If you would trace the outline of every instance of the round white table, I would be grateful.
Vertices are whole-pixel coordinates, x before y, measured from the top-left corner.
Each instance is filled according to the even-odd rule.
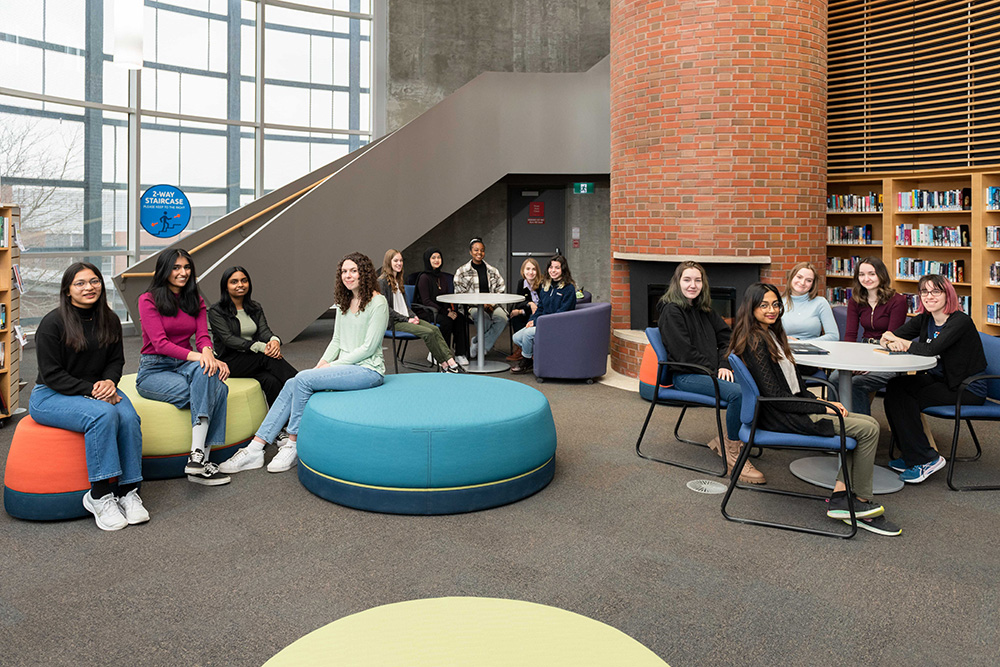
[[[481,306],[486,304],[505,305],[518,303],[524,300],[523,296],[515,294],[499,293],[478,293],[469,293],[445,294],[436,297],[439,302],[471,306],[478,306],[476,320],[476,326],[478,346],[476,363],[471,363],[467,368],[467,372],[478,373],[494,373],[509,370],[510,366],[506,363],[494,361],[485,361],[485,355],[486,351],[482,343],[484,339],[484,310]]]
[[[838,389],[840,401],[848,410],[852,411],[852,371],[863,370],[874,372],[902,372],[931,369],[937,364],[937,357],[903,354],[892,355],[876,352],[876,346],[867,343],[810,340],[804,341],[826,350],[830,353],[822,355],[796,354],[796,362],[811,366],[839,371]],[[821,456],[800,458],[790,464],[790,472],[800,479],[823,488],[833,489],[839,467],[839,457]],[[873,479],[873,490],[875,494],[886,494],[901,490],[905,484],[898,478],[898,473],[875,465]]]

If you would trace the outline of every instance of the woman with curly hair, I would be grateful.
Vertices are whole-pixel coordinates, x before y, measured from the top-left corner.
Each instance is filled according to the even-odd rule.
[[[338,265],[335,280],[335,296],[336,318],[332,340],[314,368],[302,371],[286,382],[279,395],[247,448],[259,451],[277,439],[278,451],[267,467],[268,472],[284,472],[297,463],[297,435],[303,411],[312,394],[319,391],[346,391],[364,389],[382,385],[385,369],[382,348],[382,339],[388,323],[388,305],[386,299],[379,293],[375,269],[370,259],[362,253],[354,252],[345,256]],[[283,427],[288,437],[277,437]]]

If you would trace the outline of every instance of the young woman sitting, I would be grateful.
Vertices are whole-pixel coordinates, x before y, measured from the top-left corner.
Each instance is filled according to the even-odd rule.
[[[505,281],[497,269],[485,262],[486,251],[483,240],[477,237],[470,240],[470,249],[471,261],[461,266],[455,273],[454,286],[455,293],[505,293]],[[508,315],[502,306],[493,304],[484,304],[484,341],[478,341],[474,337],[470,347],[470,358],[477,356],[479,343],[484,343],[483,351],[484,355],[491,349],[508,323]],[[473,319],[477,316],[478,308],[474,307],[469,310]]]
[[[443,372],[459,373],[464,371],[454,358],[448,345],[444,340],[440,329],[433,324],[417,317],[407,303],[403,278],[403,259],[401,253],[390,248],[385,254],[381,272],[378,279],[378,287],[389,305],[389,316],[397,331],[415,335],[422,339],[433,357]]]
[[[767,403],[761,404],[758,425],[767,430],[828,437],[839,434],[840,423],[833,408],[826,406],[805,389],[801,375],[796,367],[782,323],[782,299],[775,285],[756,283],[747,288],[734,323],[730,351],[740,357],[752,376],[762,397],[803,397],[809,402]],[[845,435],[856,440],[856,450],[847,454],[846,464],[850,469],[850,477],[855,497],[854,508],[859,527],[883,535],[898,535],[901,531],[884,517],[884,507],[872,501],[874,460],[878,443],[879,425],[871,416],[848,413],[841,403],[831,402],[843,417]],[[850,522],[847,492],[840,470],[827,509],[827,517]]]
[[[455,359],[461,366],[468,366],[469,334],[468,322],[456,305],[439,302],[436,297],[443,294],[452,294],[454,285],[442,271],[443,257],[439,248],[432,247],[425,250],[423,255],[424,269],[417,279],[414,299],[431,312],[435,313],[433,324],[438,325],[443,338],[456,352]]]
[[[536,331],[535,322],[539,316],[574,310],[576,306],[576,288],[566,258],[561,255],[556,255],[548,261],[546,272],[547,276],[538,293],[538,304],[525,326],[513,335],[513,342],[520,347],[523,358],[511,367],[511,372],[516,374],[527,373],[533,370],[533,344]]]
[[[525,327],[532,316],[538,308],[540,290],[542,281],[542,273],[538,262],[533,258],[526,258],[522,264],[520,271],[521,279],[517,286],[517,293],[524,297],[524,301],[514,306],[510,312],[510,325],[512,333],[516,333]],[[515,342],[515,347],[511,355],[507,356],[508,361],[518,361],[524,358],[521,349]]]
[[[215,357],[207,326],[206,306],[197,289],[195,265],[187,250],[174,248],[162,251],[157,259],[154,276],[147,291],[140,295],[138,302],[143,343],[136,383],[137,392],[146,399],[171,403],[179,409],[190,408],[192,423],[191,450],[185,469],[189,481],[210,486],[230,483],[230,477],[220,472],[217,465],[209,460],[211,448],[225,445],[228,389],[223,381],[229,376],[228,365]],[[192,350],[190,341],[194,335],[196,348]]]
[[[810,262],[800,262],[794,266],[789,273],[785,292],[783,321],[785,331],[790,340],[828,340],[835,341],[840,338],[839,330],[830,305],[826,298],[818,295],[819,285],[815,268]]]
[[[270,330],[261,305],[252,299],[252,282],[248,271],[240,266],[234,266],[223,272],[220,282],[220,299],[208,310],[208,319],[211,326],[214,348],[219,359],[228,364],[231,377],[253,378],[260,383],[269,405],[273,404],[285,382],[295,376],[297,370],[282,357],[280,339]]]
[[[35,334],[38,374],[29,402],[29,413],[38,424],[83,433],[88,477],[92,488],[83,498],[83,506],[93,515],[100,530],[110,531],[145,522],[150,518],[138,493],[141,480],[142,440],[139,417],[127,397],[117,389],[125,361],[120,320],[108,305],[103,277],[94,264],[78,262],[68,267],[61,278],[59,306],[42,317]]]
[[[711,307],[710,287],[703,267],[694,261],[684,261],[677,266],[665,294],[660,301],[661,310],[658,322],[661,337],[670,361],[701,365],[718,378],[719,398],[727,402],[725,456],[729,471],[735,463],[743,443],[739,441],[741,390],[735,381],[727,360],[731,329]],[[679,390],[715,398],[715,387],[712,377],[698,373],[688,373],[673,371],[673,385]],[[741,482],[754,484],[766,484],[765,476],[748,461],[740,477]],[[708,445],[719,457],[723,456],[723,446],[716,436]]]
[[[938,365],[926,373],[897,376],[888,382],[884,404],[886,415],[902,457],[889,462],[889,467],[900,472],[900,480],[909,483],[918,483],[946,465],[946,461],[931,445],[923,429],[920,417],[922,410],[930,406],[955,404],[960,386],[965,378],[985,372],[987,362],[979,334],[972,319],[961,310],[955,289],[946,277],[931,274],[923,276],[918,283],[920,302],[918,314],[900,327],[881,336],[881,343],[891,350],[905,351],[911,354],[939,357]],[[962,405],[981,405],[985,402],[987,389],[985,381],[975,381],[962,392]]]
[[[860,261],[854,272],[852,296],[848,303],[844,341],[857,342],[859,327],[862,331],[863,341],[876,343],[886,331],[891,331],[903,325],[906,320],[907,308],[906,299],[891,287],[888,271],[884,263],[878,257],[866,257]],[[855,411],[860,414],[871,414],[870,400],[873,393],[886,386],[896,373],[856,371],[852,378],[852,398]],[[836,378],[831,375],[831,380],[836,382]]]
[[[297,463],[297,435],[302,415],[310,397],[317,391],[348,391],[381,386],[385,370],[382,348],[382,340],[388,324],[389,310],[386,300],[378,291],[375,269],[370,259],[364,254],[355,252],[347,255],[338,263],[334,289],[336,316],[332,340],[315,368],[301,371],[285,384],[254,437],[246,448],[262,452],[266,445],[277,440],[278,452],[268,465],[267,470],[274,473],[288,470]],[[283,427],[287,437],[277,438]]]

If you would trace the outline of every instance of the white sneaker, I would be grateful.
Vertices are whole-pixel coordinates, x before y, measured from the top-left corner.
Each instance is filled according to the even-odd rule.
[[[458,364],[462,366],[469,366],[469,359],[462,355],[458,355],[454,358]]]
[[[126,520],[129,525],[134,525],[144,523],[150,521],[150,516],[138,494],[137,489],[132,489],[128,494],[118,499],[118,505]]]
[[[274,473],[283,472],[288,470],[297,464],[297,448],[294,442],[289,441],[286,445],[279,447],[278,451],[274,457],[267,465],[267,471]]]
[[[263,449],[253,449],[249,445],[240,449],[227,460],[220,464],[219,468],[220,472],[227,474],[237,473],[246,470],[258,469],[264,466],[264,454]]]
[[[430,363],[434,363],[433,355],[432,353],[428,353],[427,357],[427,361]]]
[[[117,531],[127,526],[128,522],[123,514],[113,493],[109,493],[99,499],[94,499],[89,491],[83,496],[83,507],[94,515],[97,525],[101,530],[110,531]]]

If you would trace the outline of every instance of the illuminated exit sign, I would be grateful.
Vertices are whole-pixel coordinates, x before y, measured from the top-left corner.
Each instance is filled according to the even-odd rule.
[[[585,183],[582,182],[578,183],[573,183],[573,190],[575,194],[589,194],[594,192],[594,183]]]

